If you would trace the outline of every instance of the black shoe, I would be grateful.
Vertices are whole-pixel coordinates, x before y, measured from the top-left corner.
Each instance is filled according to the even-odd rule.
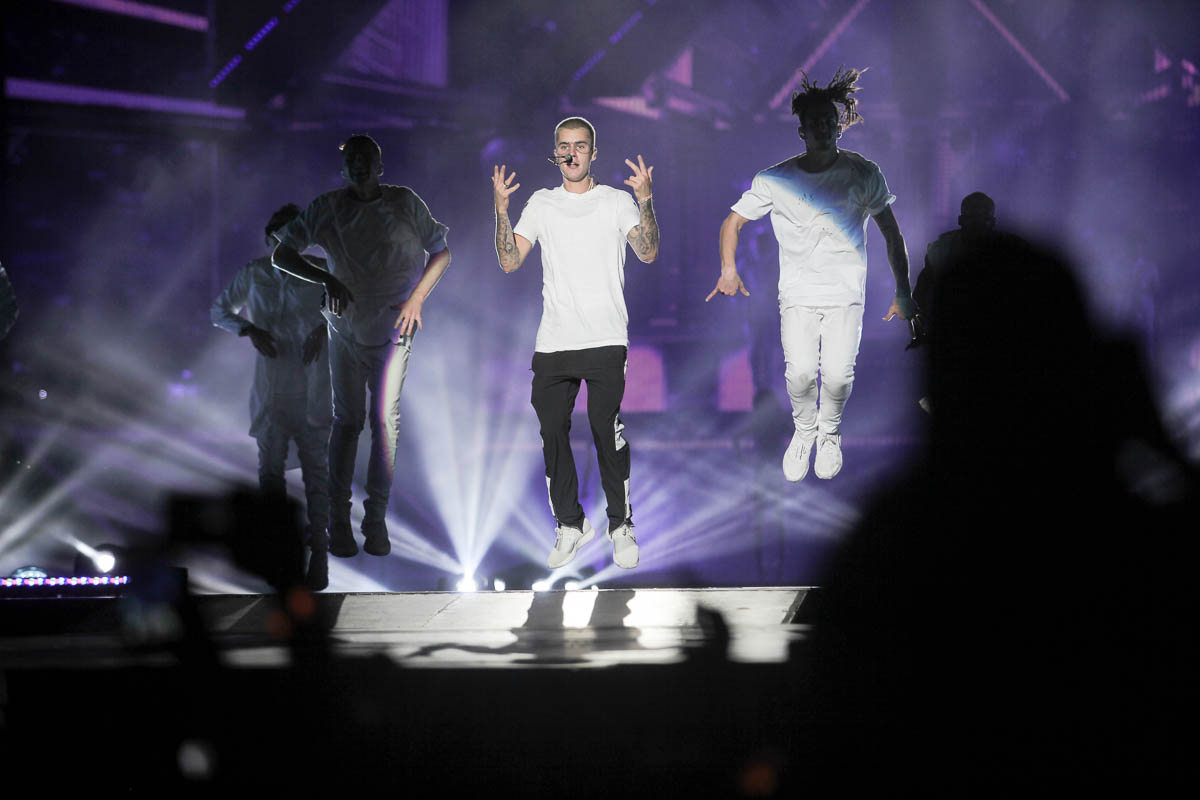
[[[312,549],[304,584],[313,592],[322,591],[328,587],[328,551],[320,547]]]
[[[363,550],[370,555],[379,556],[385,556],[389,554],[391,549],[387,527],[385,521],[381,520],[364,520],[362,528],[365,539]]]
[[[352,557],[358,553],[358,547],[355,541],[350,523],[346,521],[331,521],[329,529],[329,554],[341,558],[347,558]]]

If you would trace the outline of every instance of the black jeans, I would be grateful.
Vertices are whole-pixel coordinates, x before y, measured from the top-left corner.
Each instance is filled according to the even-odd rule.
[[[585,514],[578,500],[578,480],[569,437],[572,413],[581,382],[586,380],[588,392],[588,416],[596,447],[602,486],[607,500],[607,513],[610,531],[630,520],[632,513],[629,500],[630,448],[623,435],[624,426],[619,417],[620,404],[624,394],[627,351],[625,346],[608,346],[581,350],[533,354],[531,402],[539,419],[551,509],[560,526],[581,527]]]

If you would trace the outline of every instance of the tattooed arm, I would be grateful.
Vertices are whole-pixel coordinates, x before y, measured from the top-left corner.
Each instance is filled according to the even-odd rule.
[[[636,165],[629,158],[624,161],[633,170],[633,175],[623,182],[632,187],[639,207],[640,221],[628,234],[627,238],[639,260],[649,264],[657,259],[659,244],[659,229],[654,212],[652,198],[652,176],[653,166],[647,167],[640,154]]]
[[[627,238],[639,260],[645,263],[651,263],[656,260],[658,254],[659,240],[659,230],[654,211],[652,198],[648,197],[638,202],[641,222],[629,232]]]
[[[503,164],[498,168],[494,167],[493,182],[496,217],[496,250],[499,264],[506,273],[518,269],[533,246],[527,239],[514,233],[508,215],[509,197],[521,184],[510,185],[515,177],[515,171],[505,178],[505,168]]]

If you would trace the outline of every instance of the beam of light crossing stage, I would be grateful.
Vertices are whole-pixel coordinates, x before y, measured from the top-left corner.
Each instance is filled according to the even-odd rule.
[[[775,519],[788,519],[787,536],[791,538],[823,538],[836,537],[851,529],[859,518],[858,510],[816,485],[790,485],[779,491],[764,490],[758,483],[758,462],[746,465],[724,465],[720,487],[713,487],[712,491],[697,491],[695,479],[684,469],[670,469],[660,472],[668,477],[652,482],[635,511],[636,530],[642,549],[642,566],[664,571],[681,565],[755,548],[756,540],[749,530],[758,504],[759,510]],[[630,573],[610,562],[609,554],[605,552],[604,565],[595,574],[579,580],[581,587],[611,583]],[[685,514],[679,514],[680,502],[695,497]],[[586,556],[595,557],[596,551],[588,550]]]
[[[209,22],[207,17],[131,0],[53,0],[59,3],[81,7],[117,15],[140,19],[199,32],[209,31]]]
[[[247,114],[244,109],[218,105],[212,101],[79,86],[36,80],[10,77],[5,79],[5,94],[9,99],[34,101],[72,105],[95,106],[187,115],[232,120],[243,120]]]
[[[768,105],[773,110],[777,109],[791,94],[799,85],[805,73],[810,72],[819,60],[844,32],[863,9],[869,4],[870,0],[858,0],[842,17],[808,57],[803,61],[801,66],[788,81],[772,98]]]
[[[972,4],[1020,56],[1062,102],[1070,102],[1070,96],[1066,91],[1022,44],[1017,38],[995,15],[981,0],[969,0]]]
[[[501,535],[520,551],[530,532],[539,531],[545,538],[544,505],[532,509],[526,491],[531,477],[545,473],[536,433],[528,448],[513,440],[515,431],[499,427],[497,422],[526,419],[532,414],[525,403],[517,399],[522,393],[504,390],[499,407],[492,407],[479,363],[479,348],[469,341],[454,347],[453,338],[481,335],[464,327],[440,332],[439,353],[421,362],[428,388],[419,399],[406,394],[406,417],[412,418],[419,476],[425,481],[454,548],[461,574],[476,574],[485,555]],[[514,320],[510,317],[485,317],[480,323],[491,339],[509,341],[534,328],[526,316]],[[510,380],[524,381],[524,373],[516,372]],[[480,320],[474,315],[459,318]],[[544,551],[535,559],[544,560]]]

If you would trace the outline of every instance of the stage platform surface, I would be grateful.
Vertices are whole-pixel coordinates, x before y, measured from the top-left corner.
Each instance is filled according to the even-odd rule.
[[[807,626],[794,621],[811,587],[750,587],[691,589],[605,589],[535,592],[531,591],[317,594],[312,617],[337,656],[385,656],[402,667],[465,668],[594,668],[625,664],[672,664],[686,659],[690,651],[716,646],[733,662],[767,664],[787,661],[789,644],[803,638]],[[151,648],[129,648],[130,638],[146,620],[142,610],[130,617],[129,601],[118,598],[0,600],[0,662],[10,669],[145,666],[170,662],[170,657]],[[273,595],[195,595],[191,597],[222,663],[232,667],[277,667],[287,665],[292,656],[280,600]]]

